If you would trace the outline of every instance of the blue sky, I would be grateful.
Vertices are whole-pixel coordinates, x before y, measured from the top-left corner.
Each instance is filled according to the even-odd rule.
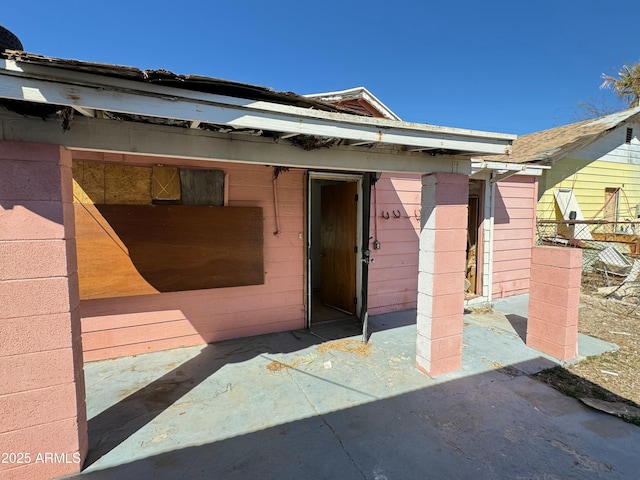
[[[637,25],[637,0],[618,0],[613,4],[592,0],[507,0],[492,1],[326,0],[319,2],[276,0],[265,2],[235,0],[152,1],[27,0],[3,9],[0,23],[20,37],[26,51],[49,56],[126,65],[235,80],[303,94],[365,86],[403,120],[479,130],[523,134],[581,120],[585,114],[578,104],[586,101],[624,108],[611,91],[599,89],[602,73],[615,75],[622,65],[640,61],[640,36]]]

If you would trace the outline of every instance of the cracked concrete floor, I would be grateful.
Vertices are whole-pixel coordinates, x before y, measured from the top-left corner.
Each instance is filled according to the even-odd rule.
[[[319,479],[373,479],[477,478],[498,479],[634,478],[639,468],[640,428],[591,409],[524,375],[553,364],[552,360],[525,346],[520,337],[499,315],[492,319],[465,316],[463,370],[432,379],[415,370],[415,311],[372,317],[371,348],[358,348],[355,325],[325,325],[311,333],[290,332],[86,364],[85,368],[90,441],[89,463],[79,477],[90,479],[114,478]]]

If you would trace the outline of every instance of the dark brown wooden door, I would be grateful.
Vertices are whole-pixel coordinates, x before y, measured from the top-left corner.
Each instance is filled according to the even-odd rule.
[[[322,266],[321,285],[321,299],[325,304],[350,313],[355,313],[356,281],[357,218],[357,182],[347,182],[321,186],[321,262]]]

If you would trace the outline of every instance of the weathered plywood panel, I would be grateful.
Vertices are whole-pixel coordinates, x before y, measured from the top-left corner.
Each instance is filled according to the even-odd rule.
[[[137,270],[130,260],[127,247],[119,238],[117,234],[97,209],[95,205],[74,204],[79,286],[81,300],[94,298],[115,297],[126,295],[141,295],[158,293],[157,289],[150,285]]]
[[[73,164],[74,192],[74,202],[85,204],[151,204],[151,179],[152,169],[148,167],[140,167],[116,164],[78,161],[74,160]]]
[[[180,169],[181,201],[183,205],[202,206],[224,206],[224,171],[220,170],[208,170]]]
[[[75,203],[93,204],[101,204],[105,203],[105,164],[101,163],[85,162],[72,161],[72,170],[74,182],[73,194]]]
[[[264,280],[262,208],[194,207],[175,205],[104,205],[97,207],[103,217],[126,247],[131,262],[144,279],[158,291],[163,292],[262,284]],[[110,257],[102,256],[103,261],[110,262]],[[101,252],[97,251],[93,254],[98,258]]]
[[[152,169],[148,167],[139,167],[115,164],[104,164],[104,172],[105,204],[147,205],[152,204],[151,191],[151,181]]]
[[[154,166],[152,169],[152,200],[167,200],[178,201],[181,197],[180,175],[177,167],[159,166]]]

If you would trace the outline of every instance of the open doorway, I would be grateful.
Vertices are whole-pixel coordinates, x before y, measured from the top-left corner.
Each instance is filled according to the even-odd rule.
[[[309,327],[325,322],[347,320],[357,321],[363,315],[363,264],[361,257],[363,215],[362,175],[340,174],[310,172],[308,182],[307,243],[308,282],[307,315]]]
[[[468,212],[467,238],[467,256],[465,290],[465,299],[472,299],[482,295],[482,233],[481,229],[482,221],[482,201],[485,181],[477,180],[469,180],[469,187]]]

